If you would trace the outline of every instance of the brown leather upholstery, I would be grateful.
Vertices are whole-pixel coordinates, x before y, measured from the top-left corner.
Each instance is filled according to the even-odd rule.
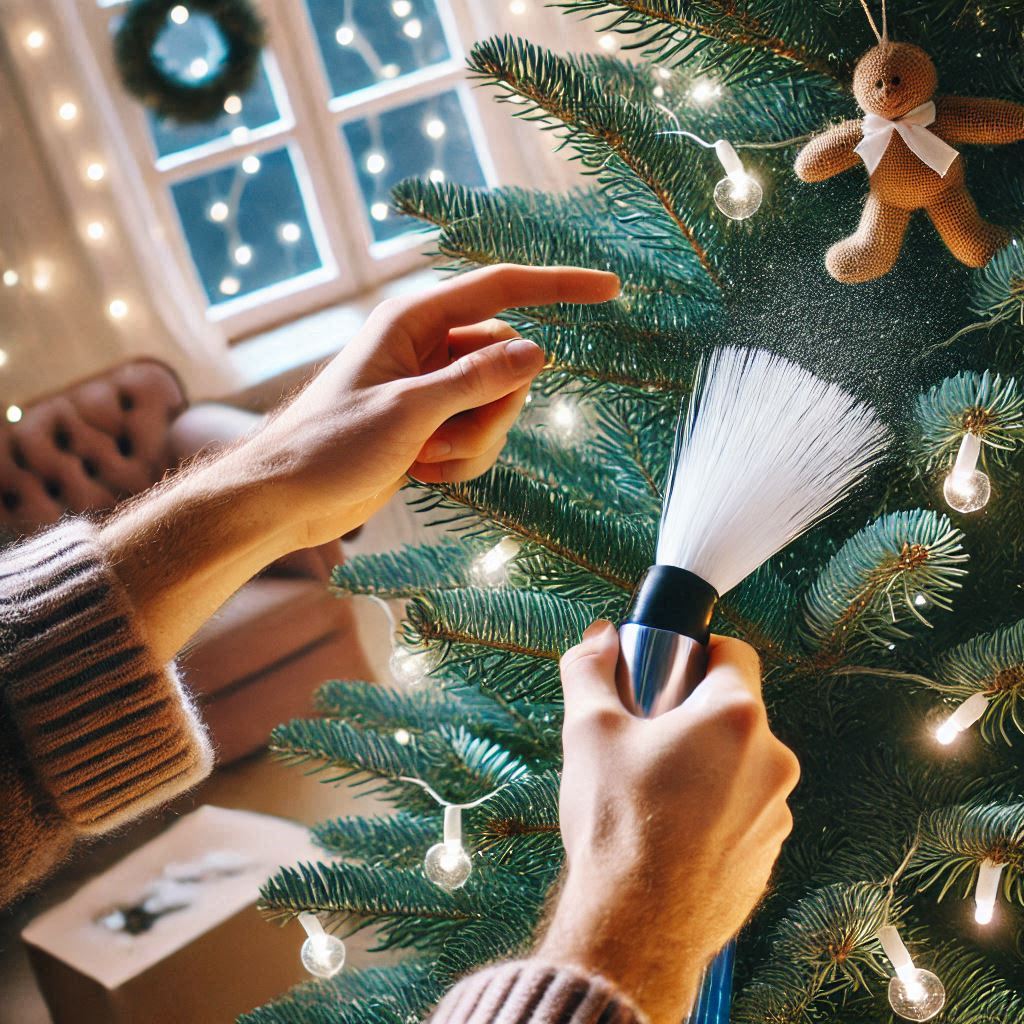
[[[262,421],[260,416],[214,402],[190,407],[172,370],[153,360],[131,362],[30,405],[19,423],[0,425],[0,529],[15,535],[31,533],[68,513],[100,512],[154,484],[185,458],[232,442]],[[241,588],[198,633],[182,658],[185,677],[203,708],[220,764],[263,748],[273,724],[309,712],[312,689],[330,675],[370,678],[349,602],[333,598],[325,585],[332,567],[344,560],[341,545],[337,542],[293,553]]]
[[[168,428],[186,404],[182,388],[171,370],[154,361],[136,361],[90,379],[64,392],[37,401],[25,410],[21,422],[0,424],[0,525],[19,535],[56,521],[66,512],[80,513],[106,510],[123,498],[143,490],[161,478],[172,464]]]

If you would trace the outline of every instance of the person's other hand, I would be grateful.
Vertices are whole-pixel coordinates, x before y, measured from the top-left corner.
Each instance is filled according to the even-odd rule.
[[[620,292],[615,274],[578,268],[501,265],[467,273],[413,297],[385,301],[375,310],[358,336],[281,412],[239,452],[268,480],[281,479],[286,486],[277,489],[281,513],[298,533],[294,546],[308,546],[332,539],[360,524],[396,491],[407,473],[425,482],[466,480],[492,466],[524,401],[531,382],[546,362],[542,349],[493,317],[506,308],[564,303],[592,303],[610,300]]]
[[[795,755],[771,734],[760,692],[760,666],[755,650],[738,639],[712,637],[707,677],[681,706],[650,720],[634,717],[624,707],[616,687],[618,633],[610,623],[595,622],[579,644],[563,656],[561,670],[565,697],[564,764],[560,801],[561,829],[567,856],[567,874],[538,956],[601,974],[618,984],[658,1024],[680,1024],[695,997],[699,972],[742,925],[762,895],[792,820],[786,801],[800,773]]]

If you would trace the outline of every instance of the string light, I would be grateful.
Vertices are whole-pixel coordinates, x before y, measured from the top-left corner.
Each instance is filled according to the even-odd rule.
[[[468,879],[472,871],[472,862],[462,843],[461,805],[448,804],[444,808],[443,841],[432,846],[428,850],[424,859],[424,873],[431,882],[450,892],[462,887]]]
[[[412,11],[412,5],[410,0],[393,0],[391,7],[394,15],[399,18],[407,18]]]
[[[190,62],[189,67],[189,73],[193,78],[198,79],[205,77],[209,72],[210,68],[206,59],[201,57],[197,57]]]
[[[19,273],[13,269],[6,269],[2,276],[3,284],[7,287],[14,287],[19,283],[20,277]]]
[[[655,72],[657,76],[663,80],[668,80],[672,77],[672,73],[671,69],[664,67],[658,67]]]
[[[389,63],[382,66],[380,70],[380,77],[384,79],[394,79],[400,72],[400,68],[397,64]]]
[[[47,291],[51,288],[53,281],[53,265],[46,261],[39,261],[34,268],[32,278],[32,285],[36,291],[42,293]]]
[[[189,19],[190,13],[188,8],[183,5],[176,5],[170,10],[169,15],[170,19],[177,25],[184,25]]]
[[[316,977],[328,979],[334,976],[343,968],[346,957],[346,949],[342,940],[326,932],[318,917],[314,913],[304,912],[297,917],[307,936],[300,949],[300,959],[305,969]]]
[[[655,85],[652,91],[653,96],[657,99],[662,99],[665,95],[665,91],[664,87],[660,85]]]
[[[370,208],[370,212],[373,219],[377,221],[383,221],[387,219],[389,212],[388,204],[384,202],[374,202]]]
[[[239,292],[241,285],[238,278],[231,275],[227,275],[220,280],[219,289],[221,293],[227,296],[231,296],[235,295]]]
[[[258,173],[261,167],[261,162],[259,157],[253,154],[249,154],[243,159],[241,165],[242,169],[246,174],[251,175]]]
[[[428,174],[429,182],[436,184],[442,184],[445,180],[445,172],[439,168],[431,168]]]
[[[375,175],[380,173],[385,169],[387,162],[383,154],[375,151],[367,155],[365,162],[366,170],[371,174]]]
[[[693,101],[699,105],[703,106],[708,105],[721,96],[722,92],[722,88],[721,84],[705,79],[699,79],[692,86],[690,90],[690,96]]]
[[[335,33],[335,39],[339,46],[348,46],[355,40],[355,31],[350,25],[342,24],[337,29]]]
[[[22,409],[16,405],[11,405],[6,408],[5,415],[8,422],[15,423],[21,421],[23,414]]]
[[[614,35],[608,33],[599,37],[598,44],[605,52],[614,53],[618,48],[618,42]]]
[[[88,164],[85,171],[87,179],[92,182],[100,182],[106,177],[106,167],[102,162],[94,161]]]
[[[936,730],[936,738],[941,745],[950,745],[960,733],[969,728],[983,716],[989,703],[989,698],[985,693],[977,692],[966,699]]]
[[[389,668],[395,678],[409,686],[416,686],[423,682],[439,665],[439,657],[433,649],[415,650],[400,646],[396,646],[389,661]]]
[[[233,94],[226,97],[223,104],[225,112],[231,115],[237,115],[243,110],[243,100],[237,95]]]
[[[890,980],[888,994],[890,1005],[897,1015],[911,1021],[926,1021],[937,1015],[945,1004],[945,989],[940,979],[932,972],[916,967],[896,928],[890,924],[879,929],[878,938],[896,973]]]
[[[222,222],[226,220],[229,215],[230,210],[226,202],[218,200],[212,203],[208,210],[209,219],[215,222]]]
[[[253,252],[251,246],[244,244],[239,244],[233,251],[233,259],[236,264],[242,266],[247,266],[252,262]]]
[[[89,222],[85,228],[85,234],[90,241],[97,242],[104,240],[106,236],[106,225],[101,221],[95,220]]]
[[[961,513],[969,513],[981,509],[988,503],[991,492],[990,480],[986,474],[976,468],[981,450],[981,439],[975,434],[967,431],[964,435],[952,469],[945,479],[943,486],[943,494],[950,507]]]
[[[394,733],[394,738],[395,742],[402,746],[408,746],[412,740],[411,733],[406,728],[397,728]]]
[[[442,138],[446,132],[446,125],[444,121],[437,117],[429,119],[425,124],[424,129],[425,133],[432,139],[437,140]]]
[[[24,39],[25,47],[31,51],[39,51],[45,46],[47,39],[46,35],[40,28],[34,28],[27,33]]]
[[[0,368],[8,364],[9,358],[8,354],[5,349],[0,349]]]
[[[423,27],[421,21],[417,18],[411,18],[403,24],[402,31],[409,39],[418,39],[422,34]]]
[[[561,399],[551,407],[553,425],[557,429],[564,440],[571,439],[575,434],[579,425],[579,414],[575,404],[565,399]]]
[[[278,236],[283,243],[292,244],[298,242],[302,235],[302,231],[299,225],[293,222],[285,222],[278,226]]]
[[[517,539],[509,536],[504,538],[488,551],[477,558],[474,562],[472,571],[477,580],[486,586],[499,586],[507,580],[509,563],[513,560],[520,551],[521,545]]]
[[[108,305],[108,313],[112,318],[117,320],[124,319],[127,315],[129,311],[128,305],[122,298],[114,298]]]
[[[59,119],[65,122],[71,122],[77,117],[78,113],[77,105],[71,101],[64,101],[58,108],[57,114]]]
[[[239,125],[231,130],[230,135],[231,141],[236,145],[241,145],[247,141],[249,134],[248,127]]]
[[[978,924],[987,925],[993,920],[995,906],[998,895],[1000,881],[1005,864],[996,862],[990,858],[986,858],[980,865],[977,883],[975,890],[975,919]]]
[[[527,5],[525,0],[511,0],[509,7],[510,13],[517,16],[525,14],[527,10]]]

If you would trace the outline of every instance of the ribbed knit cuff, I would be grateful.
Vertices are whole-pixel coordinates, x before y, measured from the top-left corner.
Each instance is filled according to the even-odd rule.
[[[644,1024],[646,1018],[603,977],[533,960],[525,960],[501,964],[479,971],[460,982],[439,1005],[430,1019],[431,1024]]]
[[[105,831],[180,793],[207,775],[212,765],[212,747],[172,667],[157,664],[146,644],[121,581],[106,563],[96,527],[85,520],[72,520],[5,551],[0,562],[0,665],[2,693],[17,723],[30,766],[60,813],[80,831],[90,833]]]

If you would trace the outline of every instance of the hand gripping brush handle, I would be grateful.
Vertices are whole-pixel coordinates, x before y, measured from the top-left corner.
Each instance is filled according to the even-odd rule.
[[[797,365],[767,351],[721,348],[699,369],[688,410],[680,418],[658,538],[657,561],[642,578],[620,629],[619,689],[638,716],[653,717],[681,704],[705,676],[711,620],[718,599],[833,509],[882,455],[889,436],[872,411],[836,385],[825,383]],[[735,944],[730,942],[705,971],[688,1024],[729,1024]]]

